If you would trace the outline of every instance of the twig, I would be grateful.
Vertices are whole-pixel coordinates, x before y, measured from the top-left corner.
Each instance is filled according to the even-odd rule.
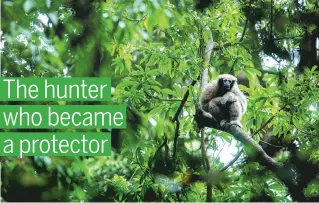
[[[241,37],[239,41],[239,42],[243,42],[241,41],[243,40],[246,33],[247,28],[248,24],[248,18],[246,18],[244,29]],[[249,8],[251,6],[252,0],[250,0],[250,3]]]
[[[296,39],[300,39],[303,37],[301,36],[289,36],[287,37],[275,38],[272,40],[277,41],[283,40]]]
[[[183,100],[181,99],[170,99],[162,98],[152,95],[151,95],[144,90],[145,95],[149,98],[155,99],[163,101],[169,101],[178,102]]]
[[[304,134],[313,136],[317,136],[317,135],[310,133],[307,132],[298,128],[293,121],[291,121],[293,126],[297,129],[296,130]]]
[[[210,171],[210,166],[208,158],[206,153],[205,146],[205,136],[204,131],[205,130],[201,129],[201,152],[203,163],[203,165],[207,173]]]
[[[270,146],[276,147],[279,148],[283,148],[284,146],[275,145],[262,140],[259,141]]]
[[[219,156],[221,152],[224,148],[226,144],[226,142],[224,142],[223,145],[217,154],[215,158],[214,156],[214,161],[213,159],[212,164],[213,166],[216,160],[218,156],[219,158]]]
[[[234,69],[236,62],[237,64],[238,58],[237,56],[236,58],[233,63],[230,71],[229,74],[234,74]],[[238,49],[237,51],[237,55],[238,55]]]
[[[210,166],[208,157],[206,152],[205,145],[205,137],[204,128],[202,128],[201,131],[201,151],[203,163],[203,165],[206,171],[206,178],[207,188],[206,201],[208,202],[212,202],[212,178],[210,172]]]
[[[253,133],[253,135],[256,135],[264,128],[277,116],[275,115],[274,115],[266,121],[258,130]]]
[[[226,171],[227,169],[235,163],[242,154],[244,151],[243,149],[239,151],[238,152],[232,161],[231,161],[221,169],[220,168],[220,172]]]
[[[174,116],[171,121],[174,122],[176,122],[187,100],[189,95],[189,89],[190,87],[189,87],[183,97],[183,99],[182,99],[180,104]],[[193,86],[194,86],[200,77],[199,75],[196,80],[193,80],[190,86],[192,87]]]
[[[228,47],[233,46],[240,44],[243,40],[246,33],[246,32],[248,25],[248,18],[246,18],[245,24],[242,35],[238,42],[232,43],[226,43],[222,45],[218,45],[213,47],[212,50],[215,50],[219,50],[219,49]],[[253,0],[250,0],[249,7],[251,7],[252,1]],[[211,51],[211,50],[210,50],[209,50],[206,52]]]
[[[240,44],[243,40],[246,33],[246,32],[248,25],[248,18],[246,18],[245,24],[242,35],[241,36],[241,37],[237,43],[238,44]],[[235,65],[237,62],[239,57],[238,56],[238,49],[237,51],[237,55],[235,60],[234,60],[233,64],[229,73],[232,74],[234,74],[234,69]],[[249,7],[251,7],[252,0],[250,0]]]
[[[277,116],[275,115],[274,115],[268,119],[258,130],[253,133],[253,135],[256,135],[264,128]],[[286,103],[284,106],[280,108],[278,112],[279,112],[284,109],[287,105]]]
[[[270,19],[270,36],[272,36],[273,32],[273,0],[271,0],[271,9],[270,16],[271,14]]]
[[[143,18],[138,19],[134,19],[130,18],[127,16],[122,15],[122,17],[123,17],[128,20],[131,21],[136,21],[137,22],[144,21],[147,16],[147,14],[142,17]]]
[[[179,136],[179,132],[180,124],[179,120],[176,121],[176,126],[174,139],[173,154],[174,166],[176,161],[177,143],[177,140]]]
[[[150,163],[153,162],[153,161],[162,148],[166,145],[168,140],[166,136],[164,134],[164,141],[163,142],[159,147],[154,154],[153,158],[151,158]]]

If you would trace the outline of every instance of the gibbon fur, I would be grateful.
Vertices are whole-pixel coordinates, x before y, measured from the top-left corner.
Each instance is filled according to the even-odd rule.
[[[205,117],[213,117],[222,127],[228,122],[242,127],[240,121],[247,108],[247,101],[245,96],[238,87],[237,82],[237,78],[231,75],[227,74],[219,75],[218,79],[208,84],[203,91],[200,98],[200,106],[203,112]]]

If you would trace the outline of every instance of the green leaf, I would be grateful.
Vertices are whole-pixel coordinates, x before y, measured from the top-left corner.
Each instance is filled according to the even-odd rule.
[[[34,8],[36,5],[36,3],[32,0],[26,0],[23,5],[23,8],[26,13],[29,13],[33,7]]]
[[[163,111],[163,107],[161,106],[160,106],[153,108],[149,113],[149,115],[157,115]]]
[[[161,91],[165,94],[166,94],[174,96],[177,98],[178,98],[178,97],[177,93],[173,91],[170,89],[169,89],[166,88]]]
[[[138,162],[142,165],[144,165],[144,158],[140,147],[138,147],[136,151],[136,154]]]

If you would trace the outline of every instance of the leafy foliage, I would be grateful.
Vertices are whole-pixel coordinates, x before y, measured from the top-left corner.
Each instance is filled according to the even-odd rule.
[[[27,157],[20,159],[12,157],[2,158],[2,193],[4,200],[13,201],[205,201],[207,193],[206,174],[203,165],[200,134],[193,120],[201,89],[190,84],[199,77],[201,68],[208,67],[210,80],[215,79],[218,74],[233,72],[239,79],[240,87],[248,97],[248,110],[242,121],[245,130],[264,146],[266,152],[279,161],[289,165],[296,174],[287,177],[295,181],[304,196],[298,200],[318,200],[319,120],[319,89],[315,87],[319,80],[318,63],[302,66],[302,73],[297,71],[293,56],[298,47],[304,49],[301,38],[318,29],[318,24],[306,21],[295,13],[316,12],[316,1],[305,1],[305,5],[295,5],[295,1],[214,1],[211,6],[202,11],[196,10],[193,0],[173,1],[165,0],[143,1],[138,0],[122,1],[88,1],[34,0],[16,1],[2,0],[1,64],[3,77],[62,77],[91,76],[112,78],[112,103],[126,104],[128,109],[127,130],[112,130],[112,157]],[[243,146],[228,134],[212,129],[206,129],[207,151],[212,171],[213,201],[293,201],[291,191],[274,174],[258,163],[250,161],[244,154],[225,171],[221,171]],[[213,54],[208,65],[199,53],[202,44],[209,41],[208,29],[212,31],[214,43]],[[179,117],[178,124],[171,122],[188,90],[189,95]],[[17,196],[15,191],[24,191],[25,195]],[[313,168],[307,173],[306,163]],[[108,129],[95,129],[104,132]],[[60,106],[66,103],[58,102]]]

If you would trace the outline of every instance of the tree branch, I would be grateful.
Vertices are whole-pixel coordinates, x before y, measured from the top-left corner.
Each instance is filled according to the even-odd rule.
[[[232,161],[231,161],[221,169],[220,168],[220,172],[226,171],[227,169],[235,163],[242,154],[244,151],[243,149],[239,151],[233,159]]]
[[[151,95],[146,91],[144,90],[145,95],[149,98],[152,99],[154,99],[162,101],[177,102],[182,101],[182,99],[170,99],[162,98],[152,95]]]
[[[224,131],[229,133],[233,135],[235,138],[236,139],[242,143],[247,147],[249,147],[252,151],[256,152],[251,155],[257,154],[256,155],[261,158],[262,158],[261,163],[266,166],[272,169],[277,168],[282,166],[282,164],[276,161],[271,157],[267,155],[267,154],[258,143],[258,142],[253,139],[250,135],[245,132],[239,127],[235,125],[231,125],[224,130]]]
[[[176,122],[176,126],[174,140],[173,153],[173,157],[174,165],[174,167],[176,163],[176,159],[177,145],[177,138],[179,137],[179,133],[180,123],[178,119]]]
[[[195,80],[193,80],[190,86],[185,93],[183,99],[182,99],[180,104],[175,114],[174,115],[174,116],[171,121],[174,122],[176,122],[187,100],[189,95],[189,88],[194,86],[199,78],[201,76],[197,76],[199,77]]]
[[[198,49],[198,54],[200,58],[203,58],[204,62],[204,64],[200,71],[200,87],[203,91],[208,82],[208,69],[207,64],[209,64],[211,57],[212,52],[214,45],[212,34],[211,30],[204,25],[201,25],[201,28],[199,32],[200,41],[200,45]],[[208,202],[212,202],[212,186],[213,188],[212,181],[213,181],[212,176],[210,172],[210,165],[205,146],[205,135],[204,128],[202,128],[201,131],[201,149],[202,157],[207,176],[206,180],[207,186],[206,201]],[[203,32],[203,29],[207,29],[207,30],[209,34],[209,40],[205,46],[204,41],[202,34]]]
[[[207,127],[209,127],[224,131],[234,136],[235,139],[239,141],[247,147],[248,147],[255,153],[251,153],[256,155],[262,159],[258,159],[258,161],[262,163],[264,165],[270,168],[276,168],[281,167],[282,163],[279,163],[269,156],[266,153],[258,143],[258,142],[253,139],[250,135],[245,132],[239,127],[235,125],[226,124],[225,128],[223,128],[212,119],[204,116],[202,111],[198,108],[197,111],[195,115],[195,120],[200,128]]]
[[[256,135],[270,123],[276,116],[277,115],[274,115],[268,119],[260,128],[253,133],[253,135]],[[286,108],[287,104],[286,104],[277,111],[279,112],[285,108]]]
[[[138,19],[134,19],[127,17],[129,16],[122,15],[122,17],[130,21],[141,22],[139,21],[144,21],[147,16],[147,14],[142,17],[143,18]]]
[[[236,155],[232,161],[231,161],[220,170],[221,172],[226,170],[231,166],[234,164],[244,151],[245,150],[240,150]],[[257,134],[263,129],[274,119],[276,115],[274,115],[266,121],[260,128],[253,133],[253,135],[256,135]],[[278,147],[282,148],[283,146],[274,145],[263,141],[261,141],[263,140],[259,141],[274,147]],[[278,110],[280,111],[286,107],[286,105],[283,106],[283,107]]]

